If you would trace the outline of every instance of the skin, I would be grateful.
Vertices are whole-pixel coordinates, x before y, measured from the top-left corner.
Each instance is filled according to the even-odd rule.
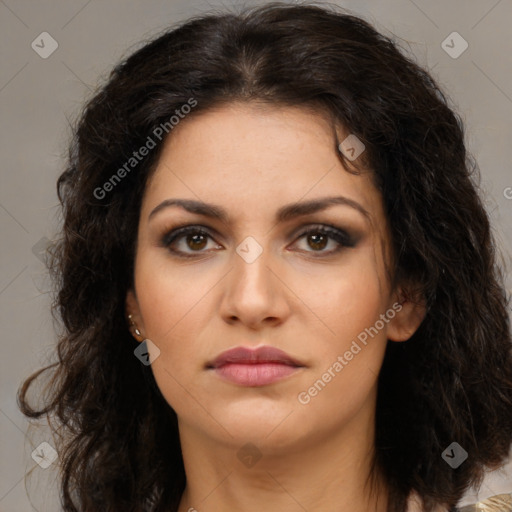
[[[418,327],[424,314],[420,306],[404,301],[401,287],[393,289],[390,282],[390,234],[380,194],[372,183],[371,172],[347,173],[336,153],[333,128],[325,118],[297,108],[259,107],[254,104],[231,104],[181,121],[166,141],[159,163],[147,186],[142,202],[135,266],[135,288],[128,293],[126,305],[143,337],[151,340],[161,353],[150,366],[163,396],[177,413],[187,480],[179,511],[213,512],[217,510],[287,512],[350,510],[354,512],[385,511],[386,489],[378,475],[368,484],[373,445],[377,381],[387,340],[406,341]],[[256,347],[262,344],[280,348],[302,363],[303,367],[282,381],[260,387],[247,387],[224,381],[204,365],[224,351],[237,346]],[[370,327],[398,301],[404,306],[306,405],[298,402],[298,394],[308,390],[348,349],[361,332]],[[338,204],[317,212],[276,223],[275,212],[285,205],[332,196],[345,196],[367,213],[347,204]],[[224,222],[171,205],[148,218],[153,209],[170,198],[198,200],[223,207],[230,218]],[[191,255],[191,259],[179,258],[161,240],[174,227],[199,224],[211,233],[205,238],[181,237],[171,247]],[[319,225],[330,225],[349,232],[352,246],[343,246],[330,237],[301,236],[304,230]],[[255,239],[263,251],[253,263],[246,262],[235,250],[248,235]],[[245,466],[242,455],[250,455],[246,443],[254,444],[261,458],[251,467]],[[340,129],[339,141],[348,135]]]

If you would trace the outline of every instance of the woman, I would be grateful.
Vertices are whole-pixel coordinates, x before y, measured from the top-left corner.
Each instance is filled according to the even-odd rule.
[[[46,406],[38,411],[27,404],[26,391],[40,372],[29,378],[20,389],[20,408],[28,416],[55,415],[65,435],[60,450],[63,507],[67,511],[329,511],[376,512],[453,510],[466,489],[480,481],[485,468],[499,467],[506,459],[512,439],[512,354],[506,302],[487,217],[472,180],[472,164],[465,150],[461,123],[428,73],[400,53],[395,44],[358,18],[324,7],[273,4],[239,13],[201,16],[159,36],[116,67],[107,83],[87,105],[77,127],[68,167],[57,182],[64,213],[63,238],[55,250],[52,268],[58,288],[55,308],[65,324]]]

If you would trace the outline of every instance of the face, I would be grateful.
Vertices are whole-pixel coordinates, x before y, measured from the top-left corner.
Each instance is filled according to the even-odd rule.
[[[409,338],[420,320],[406,304],[399,306],[399,291],[391,289],[388,268],[391,261],[389,232],[381,195],[372,183],[371,172],[348,173],[337,156],[332,129],[324,118],[296,108],[255,108],[249,104],[235,104],[182,121],[167,140],[158,165],[147,186],[141,208],[135,266],[135,287],[127,296],[127,309],[144,335],[161,351],[150,366],[162,394],[178,416],[181,431],[186,429],[216,442],[238,446],[250,439],[284,449],[296,443],[314,443],[337,431],[368,427],[375,407],[376,383],[388,339],[399,341]],[[224,352],[238,347],[244,350],[222,357]]]

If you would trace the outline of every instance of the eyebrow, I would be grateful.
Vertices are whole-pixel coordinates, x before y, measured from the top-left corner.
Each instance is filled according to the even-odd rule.
[[[357,202],[343,196],[333,196],[285,205],[278,210],[276,214],[276,222],[284,222],[294,218],[322,211],[334,205],[341,205],[348,206],[356,210],[368,219],[370,219],[370,213]],[[220,220],[224,223],[229,223],[229,214],[220,206],[195,200],[187,199],[166,199],[154,208],[148,216],[148,222],[152,218],[159,212],[170,207],[176,206],[182,208],[188,212]]]

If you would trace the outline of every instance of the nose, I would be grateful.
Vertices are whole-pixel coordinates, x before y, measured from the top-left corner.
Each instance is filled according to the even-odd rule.
[[[242,252],[233,254],[233,267],[226,277],[223,296],[220,308],[223,319],[230,324],[240,323],[252,330],[257,330],[269,325],[276,326],[284,322],[290,314],[290,300],[292,293],[286,284],[286,278],[282,268],[268,249],[264,249],[256,258],[245,258]]]

